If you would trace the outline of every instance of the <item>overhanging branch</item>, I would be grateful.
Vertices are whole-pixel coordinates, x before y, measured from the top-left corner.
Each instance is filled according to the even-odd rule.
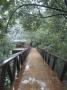
[[[27,13],[25,13],[27,17],[27,15],[34,17],[45,18],[47,18],[59,16],[64,16],[62,17],[67,16],[67,14],[56,14],[52,15],[44,16],[37,14],[39,15],[34,15]],[[23,11],[23,13],[24,13],[24,12]]]
[[[45,5],[33,4],[22,4],[24,5],[20,5],[20,6],[16,8],[16,10],[22,7],[23,6],[38,6],[47,8],[51,9],[62,12],[67,13],[67,11],[60,9],[52,7]]]
[[[48,6],[44,5],[34,4],[23,4],[19,6],[12,12],[12,13],[7,23],[6,30],[7,33],[7,30],[9,23],[13,16],[16,11],[20,8],[24,6],[26,7],[29,6],[38,6],[47,8],[61,12],[66,13],[67,16],[67,11],[60,9]],[[43,18],[53,17],[51,16],[56,16],[58,15],[54,15],[45,17]],[[60,13],[60,15],[61,15],[61,14]]]

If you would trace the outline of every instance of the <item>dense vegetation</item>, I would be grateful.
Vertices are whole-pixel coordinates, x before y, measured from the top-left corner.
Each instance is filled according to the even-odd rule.
[[[11,28],[17,25],[17,24],[21,26],[21,29],[27,31],[27,32],[31,32],[31,34],[29,34],[29,38],[31,39],[33,43],[31,44],[35,47],[39,47],[44,48],[50,51],[58,54],[59,55],[65,57],[63,58],[67,58],[67,5],[66,7],[67,3],[66,0],[0,0],[0,57],[2,57],[6,55],[8,55],[8,54],[10,50],[11,48],[12,50],[13,44],[12,46],[11,41],[7,34],[11,35],[10,34],[12,33],[10,33],[12,29]],[[17,8],[18,7],[20,8]]]

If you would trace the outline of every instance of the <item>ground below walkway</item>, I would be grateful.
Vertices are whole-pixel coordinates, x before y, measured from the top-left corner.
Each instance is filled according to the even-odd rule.
[[[25,65],[23,66],[25,66],[24,71],[21,70],[19,74],[17,79],[16,79],[12,88],[12,90],[64,90],[63,86],[57,76],[49,67],[44,61],[40,54],[39,54],[35,48],[32,48],[29,54],[26,59]]]

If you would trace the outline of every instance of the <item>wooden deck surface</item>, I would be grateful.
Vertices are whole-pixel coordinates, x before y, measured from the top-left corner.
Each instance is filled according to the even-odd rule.
[[[26,63],[25,61],[23,68],[20,72],[14,83],[14,84],[11,89],[12,90],[65,90],[62,84],[55,73],[54,73],[44,61],[40,54],[39,54],[35,48],[32,48],[29,54],[26,59]]]

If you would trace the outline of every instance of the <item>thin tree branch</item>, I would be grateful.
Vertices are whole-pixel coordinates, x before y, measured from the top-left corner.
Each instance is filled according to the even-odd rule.
[[[54,15],[53,15],[42,17],[39,18],[47,18],[59,16],[67,15],[67,14],[56,14]]]
[[[64,15],[67,16],[67,14],[57,14],[45,16],[42,16],[38,14],[39,15],[34,15],[24,12],[22,12],[26,14],[26,17],[28,15],[32,17],[36,17],[43,18],[47,18],[59,16],[63,16],[64,18]]]

